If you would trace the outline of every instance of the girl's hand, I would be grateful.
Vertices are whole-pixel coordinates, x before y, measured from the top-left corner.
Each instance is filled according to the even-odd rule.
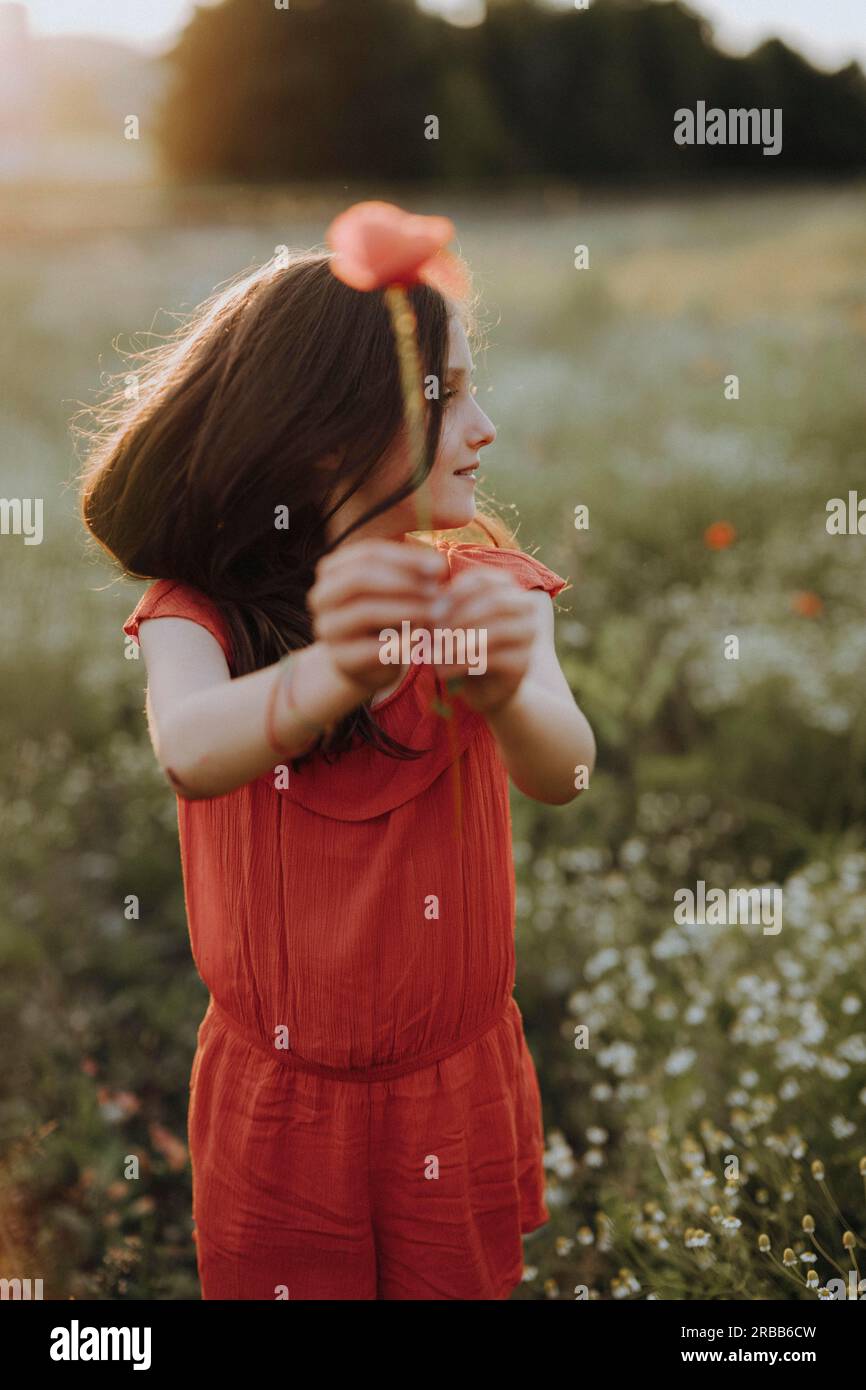
[[[439,582],[449,574],[446,557],[428,546],[377,539],[347,541],[317,562],[315,582],[307,595],[316,639],[324,644],[337,671],[362,689],[366,698],[393,682],[396,673],[394,665],[382,662],[379,632],[389,627],[401,632],[401,621],[409,620],[413,628],[433,625],[440,619],[435,604],[444,592]]]
[[[438,627],[454,629],[474,629],[473,646],[467,641],[466,655],[472,654],[479,673],[484,665],[479,657],[486,654],[486,668],[482,674],[471,674],[472,666],[468,664],[436,668],[444,680],[461,679],[454,693],[477,712],[490,713],[504,705],[517,689],[526,673],[537,630],[537,615],[530,595],[508,575],[496,570],[479,568],[465,571],[454,578],[446,590],[450,603],[448,613],[438,620]]]

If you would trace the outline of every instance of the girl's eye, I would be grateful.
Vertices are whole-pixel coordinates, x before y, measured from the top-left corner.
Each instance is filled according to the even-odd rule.
[[[446,389],[443,393],[442,397],[443,401],[447,401],[460,393],[454,389]],[[468,389],[470,395],[474,397],[477,393],[477,385],[473,383]]]

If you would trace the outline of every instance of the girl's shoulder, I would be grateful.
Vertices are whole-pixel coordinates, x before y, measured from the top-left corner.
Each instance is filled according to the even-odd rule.
[[[122,631],[139,643],[139,628],[142,621],[163,617],[177,617],[195,622],[206,628],[219,643],[230,665],[232,660],[232,645],[228,624],[217,604],[200,590],[181,582],[164,579],[160,579],[153,582],[141,597],[123,625]]]
[[[534,556],[515,548],[507,548],[471,543],[453,542],[438,540],[433,545],[446,553],[452,573],[456,573],[465,568],[478,564],[492,566],[508,572],[524,589],[543,589],[554,598],[568,586],[568,581],[546,566]]]

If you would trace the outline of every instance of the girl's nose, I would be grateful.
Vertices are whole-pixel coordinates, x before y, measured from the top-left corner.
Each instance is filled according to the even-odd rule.
[[[496,427],[479,406],[480,419],[474,439],[473,448],[479,448],[493,443],[497,435]]]

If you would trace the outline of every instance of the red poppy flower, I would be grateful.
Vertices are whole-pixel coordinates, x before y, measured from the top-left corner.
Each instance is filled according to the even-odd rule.
[[[820,597],[812,591],[798,591],[792,596],[791,605],[795,613],[801,616],[809,618],[817,617],[823,612],[824,606]]]
[[[736,538],[736,531],[733,525],[726,521],[719,521],[712,524],[705,530],[703,539],[706,546],[711,549],[718,550],[728,548]]]
[[[180,1171],[186,1166],[188,1159],[187,1149],[184,1143],[163,1125],[155,1121],[148,1126],[151,1141],[156,1149],[166,1158],[169,1168],[173,1171]]]
[[[424,281],[459,299],[466,293],[467,280],[459,259],[444,249],[455,233],[454,224],[447,217],[412,214],[392,204],[380,201],[367,201],[354,204],[333,220],[325,236],[335,253],[331,260],[331,268],[336,277],[355,289],[367,291],[395,284],[409,285]]]

